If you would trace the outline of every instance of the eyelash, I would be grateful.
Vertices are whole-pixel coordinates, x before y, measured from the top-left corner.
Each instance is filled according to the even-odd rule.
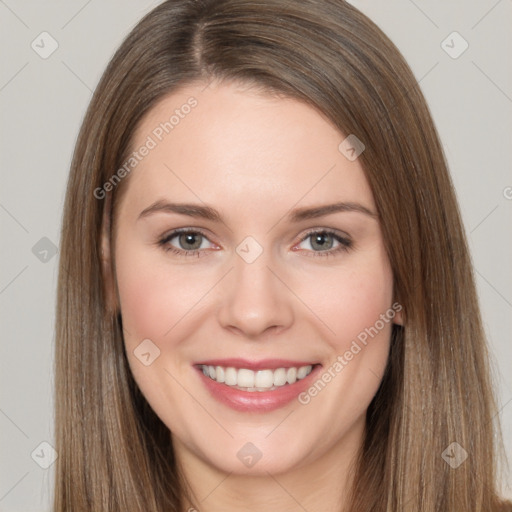
[[[315,234],[322,234],[331,235],[340,244],[337,248],[324,251],[310,251],[315,253],[314,257],[331,257],[343,252],[348,252],[352,247],[352,241],[348,238],[343,237],[333,230],[325,229],[317,229],[307,232],[299,242],[299,244],[305,241],[311,236]],[[201,257],[202,250],[198,249],[187,251],[181,250],[169,245],[169,242],[179,234],[189,234],[200,235],[208,239],[206,235],[199,230],[194,230],[187,228],[179,228],[167,234],[158,241],[158,245],[162,247],[164,251],[171,252],[180,256],[188,257],[191,256]]]

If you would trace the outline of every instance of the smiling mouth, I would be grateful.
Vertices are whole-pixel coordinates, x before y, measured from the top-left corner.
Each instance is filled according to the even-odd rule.
[[[251,392],[258,392],[273,391],[292,384],[308,376],[316,365],[311,364],[297,367],[282,367],[274,369],[262,369],[254,371],[250,369],[207,365],[197,365],[205,376],[219,383],[235,389]]]

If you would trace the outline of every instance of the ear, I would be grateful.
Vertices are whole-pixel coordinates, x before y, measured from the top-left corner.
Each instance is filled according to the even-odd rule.
[[[403,311],[403,307],[400,302],[396,301],[392,304],[392,308],[395,313],[394,317],[393,318],[393,323],[397,325],[403,326],[404,324]]]
[[[396,313],[394,318],[392,322],[398,325],[403,326],[403,316],[401,311]]]
[[[114,315],[118,312],[118,304],[115,277],[115,267],[113,259],[113,249],[111,246],[111,215],[110,217],[111,196],[109,195],[106,199],[102,222],[100,246],[101,252],[101,264],[103,285],[107,311]]]

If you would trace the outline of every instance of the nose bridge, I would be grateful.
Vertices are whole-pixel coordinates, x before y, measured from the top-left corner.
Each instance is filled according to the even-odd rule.
[[[244,333],[248,337],[254,337],[262,333],[270,327],[278,327],[282,328],[289,325],[292,319],[292,304],[290,304],[290,294],[285,286],[275,275],[277,263],[272,256],[273,250],[265,247],[252,236],[247,236],[236,248],[236,253],[233,257],[233,269],[229,280],[229,284],[223,294],[219,320],[225,328],[236,328]]]

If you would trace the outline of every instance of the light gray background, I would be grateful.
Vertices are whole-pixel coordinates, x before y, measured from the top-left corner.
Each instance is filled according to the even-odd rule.
[[[0,269],[1,353],[0,424],[1,436],[0,511],[49,511],[54,465],[45,470],[36,463],[50,463],[51,449],[40,442],[52,442],[54,311],[58,254],[53,257],[49,241],[58,245],[61,214],[69,165],[79,126],[93,90],[113,52],[136,22],[159,2],[143,0],[76,0],[70,1],[0,0],[0,39],[2,55],[0,82],[2,187],[0,193],[0,215],[2,254]],[[490,342],[507,452],[512,454],[512,264],[512,176],[510,171],[512,138],[512,71],[510,67],[512,0],[451,0],[397,0],[379,1],[351,0],[354,4],[374,20],[399,47],[413,70],[425,94],[442,139],[458,195],[470,243],[485,326]],[[40,34],[45,30],[59,43],[56,51],[45,60],[30,47],[34,39],[43,52]],[[464,42],[451,34],[456,30],[470,46],[459,58],[451,57],[462,49]],[[503,493],[512,498],[511,476]],[[44,41],[45,52],[50,48],[49,38]]]

